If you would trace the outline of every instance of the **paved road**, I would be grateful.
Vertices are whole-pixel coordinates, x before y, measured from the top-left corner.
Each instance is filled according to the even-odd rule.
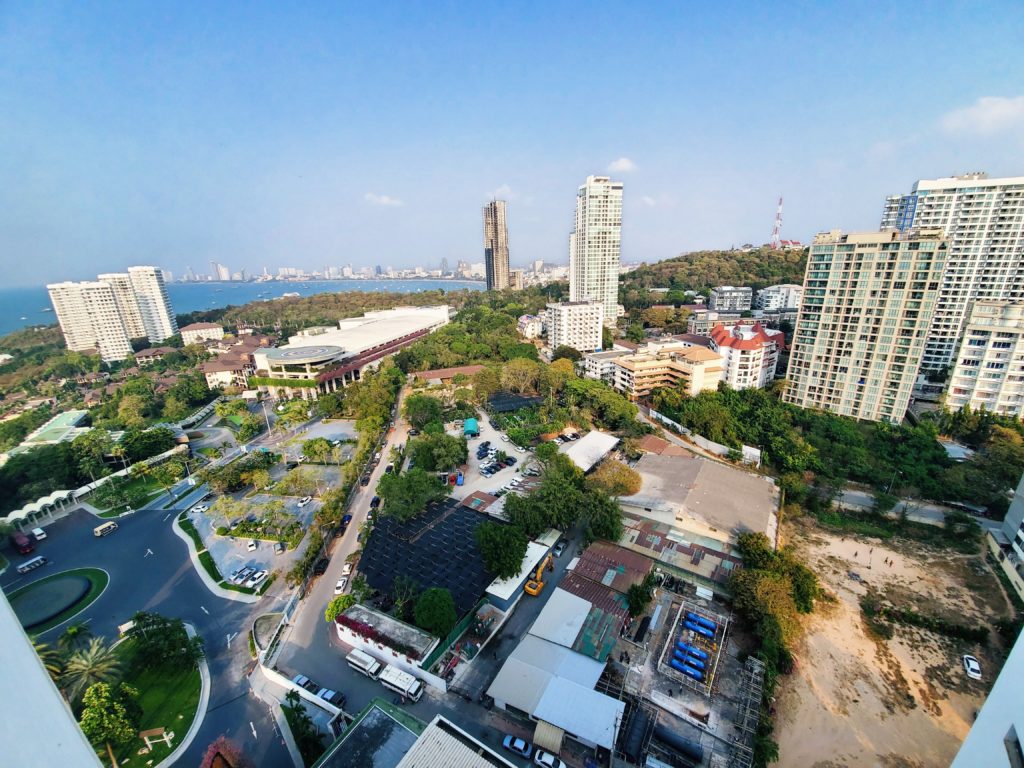
[[[211,695],[208,711],[196,739],[178,762],[184,766],[197,766],[207,745],[223,733],[238,743],[255,765],[275,767],[293,765],[267,708],[251,694],[246,675],[250,661],[246,634],[256,615],[274,609],[273,601],[264,600],[255,605],[226,600],[212,594],[201,581],[188,557],[186,544],[171,531],[172,519],[203,491],[197,488],[177,509],[149,509],[118,519],[118,532],[99,539],[91,533],[98,519],[81,510],[46,526],[48,537],[37,549],[53,563],[33,573],[31,579],[19,576],[13,569],[3,577],[2,586],[7,591],[60,570],[78,567],[100,567],[110,574],[110,585],[97,601],[73,620],[87,622],[95,635],[116,638],[118,625],[127,621],[134,612],[144,610],[180,618],[193,625],[204,641],[211,675]],[[67,624],[42,634],[43,641],[54,642]]]
[[[887,515],[896,519],[906,509],[908,519],[930,525],[940,526],[944,524],[945,516],[955,510],[940,504],[916,499],[901,499]],[[860,509],[872,509],[874,505],[874,496],[871,492],[857,489],[847,488],[836,501],[847,507],[854,507]],[[983,528],[999,527],[999,522],[981,516],[971,515]]]

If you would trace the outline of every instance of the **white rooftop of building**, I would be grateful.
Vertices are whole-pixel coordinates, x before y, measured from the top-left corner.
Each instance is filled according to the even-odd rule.
[[[414,744],[395,767],[397,768],[515,768],[513,764],[445,718],[438,714],[421,734]]]
[[[595,743],[609,750],[613,747],[618,723],[622,720],[625,704],[619,700],[598,692],[591,687],[585,687],[563,677],[555,677],[550,680],[533,713],[534,718],[551,724],[588,742]]]
[[[502,701],[522,711],[532,713],[539,702],[552,679],[563,678],[571,681],[581,687],[593,690],[606,666],[601,662],[570,649],[527,633],[503,665],[487,691],[492,698]]]
[[[522,585],[528,574],[536,568],[541,560],[547,553],[549,546],[531,540],[528,544],[527,552],[525,556],[519,573],[511,578],[494,580],[485,592],[501,600],[508,600],[517,590],[521,589]]]
[[[587,472],[605,457],[618,443],[620,439],[613,435],[597,430],[593,430],[578,440],[562,444],[558,450],[569,457],[583,472]]]
[[[313,346],[336,346],[351,354],[358,354],[411,334],[447,323],[450,314],[448,305],[418,307],[404,307],[365,313],[362,317],[341,319],[337,328],[319,327],[311,328],[290,337],[283,349]]]
[[[571,648],[584,624],[591,609],[590,602],[565,590],[556,588],[529,630],[530,634],[568,648]]]

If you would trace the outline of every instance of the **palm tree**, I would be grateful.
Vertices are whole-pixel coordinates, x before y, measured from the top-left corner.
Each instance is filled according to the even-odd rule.
[[[87,625],[83,623],[78,623],[68,627],[58,640],[58,645],[65,654],[71,654],[76,651],[81,650],[92,637],[91,631]]]
[[[56,681],[62,675],[64,662],[61,653],[52,647],[47,643],[39,641],[37,638],[33,638],[33,645],[37,654],[49,675]]]
[[[99,682],[112,683],[119,676],[121,669],[121,661],[112,647],[108,646],[102,638],[92,638],[87,647],[73,653],[67,660],[61,681],[70,701],[75,701],[92,685]]]

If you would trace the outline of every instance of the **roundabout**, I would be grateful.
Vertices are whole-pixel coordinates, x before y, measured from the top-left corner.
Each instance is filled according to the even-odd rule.
[[[45,577],[12,592],[7,597],[16,615],[27,633],[36,634],[47,631],[67,621],[89,606],[103,593],[109,582],[109,576],[106,571],[94,568],[82,568],[65,571]]]

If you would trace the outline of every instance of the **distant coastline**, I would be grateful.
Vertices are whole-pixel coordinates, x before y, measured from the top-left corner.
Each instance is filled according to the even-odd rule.
[[[176,314],[180,314],[243,305],[254,301],[278,299],[285,293],[298,294],[303,297],[319,294],[363,291],[370,292],[412,293],[435,290],[456,291],[485,289],[484,281],[444,279],[376,278],[375,279],[299,280],[279,280],[264,282],[237,282],[171,283],[167,285],[168,296]],[[45,286],[0,289],[0,336],[34,325],[51,325],[57,323]]]

